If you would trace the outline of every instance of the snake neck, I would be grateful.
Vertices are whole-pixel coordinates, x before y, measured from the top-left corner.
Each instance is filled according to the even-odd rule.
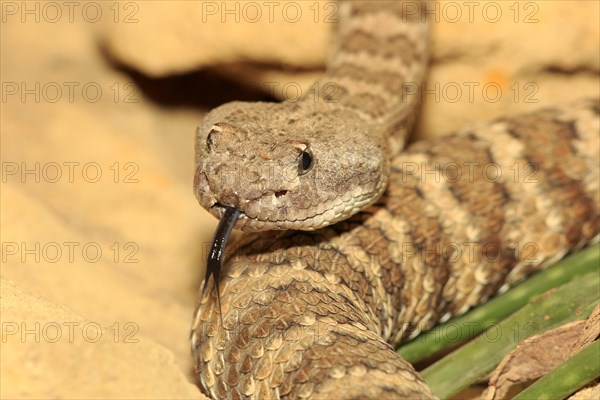
[[[352,111],[367,124],[371,125],[372,135],[382,135],[389,140],[390,154],[397,154],[404,146],[407,135],[414,123],[417,112],[420,86],[425,74],[427,59],[429,25],[425,17],[426,2],[404,1],[342,1],[339,6],[339,21],[334,37],[334,44],[325,74],[318,84],[302,99],[302,103],[315,103],[314,107],[326,110],[334,108]]]

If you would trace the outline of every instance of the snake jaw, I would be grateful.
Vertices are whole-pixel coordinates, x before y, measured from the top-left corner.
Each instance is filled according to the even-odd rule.
[[[249,217],[244,211],[236,207],[227,206],[217,202],[209,208],[209,212],[218,219],[221,220],[224,216],[228,209],[235,208],[238,210],[239,214],[237,221],[234,227],[236,229],[245,230],[260,231],[265,230],[266,221],[262,221],[254,218]],[[255,229],[243,229],[251,224]]]
[[[382,194],[387,184],[387,179],[381,179],[374,187],[369,190],[355,189],[355,192],[349,195],[349,199],[337,198],[323,205],[322,211],[313,213],[307,212],[294,219],[262,219],[260,215],[253,216],[249,215],[245,210],[250,202],[249,200],[244,204],[226,205],[219,202],[215,201],[212,206],[208,207],[208,211],[218,219],[223,219],[229,208],[236,208],[239,213],[235,229],[248,232],[254,232],[270,230],[298,230],[311,231],[323,228],[339,221],[345,219],[378,200]]]

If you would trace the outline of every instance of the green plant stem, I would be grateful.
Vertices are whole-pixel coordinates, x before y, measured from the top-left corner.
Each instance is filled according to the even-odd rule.
[[[600,376],[600,341],[596,341],[575,354],[565,362],[546,375],[542,377],[514,398],[516,400],[526,400],[533,399],[537,400],[550,399],[563,399],[576,391]]]
[[[600,269],[600,244],[596,244],[560,261],[553,266],[533,276],[521,284],[460,317],[451,320],[423,334],[399,348],[398,353],[406,360],[412,363],[422,360],[446,349],[469,340],[484,331],[487,327],[500,321],[528,303],[532,298],[552,288],[565,283],[577,277]]]
[[[517,343],[529,337],[560,325],[576,320],[587,318],[600,299],[600,274],[594,271],[551,291],[544,293],[498,324],[491,327],[478,337],[447,356],[428,367],[421,374],[436,395],[442,398],[447,398],[486,376]]]

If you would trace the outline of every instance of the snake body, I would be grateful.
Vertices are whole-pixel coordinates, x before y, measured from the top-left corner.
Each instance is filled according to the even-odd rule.
[[[352,74],[352,66],[363,65],[365,69],[398,66],[395,56],[385,46],[375,54],[373,37],[397,37],[422,37],[422,24],[410,25],[400,3],[394,2],[397,12],[379,8],[380,2],[354,2],[344,5],[338,50],[330,65],[327,79],[341,83],[338,101],[251,105],[236,103],[219,108],[209,115],[198,130],[195,192],[201,203],[219,217],[225,206],[238,208],[245,214],[237,226],[247,230],[299,228],[309,231],[259,233],[243,238],[227,261],[220,280],[222,313],[214,290],[204,291],[198,302],[191,337],[197,376],[204,392],[214,398],[431,398],[435,397],[413,368],[396,354],[392,346],[450,316],[460,314],[576,249],[598,239],[600,206],[599,184],[600,106],[597,99],[585,100],[516,117],[502,119],[445,137],[416,143],[392,157],[405,139],[388,133],[409,129],[413,106],[378,101],[372,75]],[[317,180],[303,179],[314,171],[337,173],[359,185],[363,178],[375,181],[368,189],[372,197],[357,206],[342,206],[351,215],[366,204],[371,206],[335,224],[313,231],[339,219],[331,210],[336,197],[351,199],[345,190],[353,187],[326,175]],[[425,49],[424,45],[398,38],[396,43],[410,43],[406,65],[414,65],[414,76],[405,65],[396,84],[421,77],[414,49]],[[369,164],[356,178],[347,176],[341,167]],[[305,151],[309,148],[316,164],[306,172],[301,170]],[[232,165],[252,168],[234,171]],[[289,209],[295,202],[306,208]],[[208,289],[214,289],[214,281],[208,281]],[[380,158],[369,162],[369,154]]]

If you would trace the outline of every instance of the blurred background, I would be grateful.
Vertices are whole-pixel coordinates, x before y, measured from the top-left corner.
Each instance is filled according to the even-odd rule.
[[[332,31],[338,18],[336,2],[326,1],[88,1],[81,2],[1,1],[1,105],[0,123],[2,168],[1,211],[2,259],[1,280],[2,347],[1,398],[203,398],[194,381],[188,339],[197,290],[204,275],[204,263],[217,221],[198,205],[192,193],[194,131],[204,114],[217,105],[234,100],[275,100],[302,95],[322,72]],[[598,1],[551,1],[432,2],[431,67],[422,100],[422,112],[415,137],[424,138],[448,133],[470,124],[583,97],[600,95],[600,42]]]

